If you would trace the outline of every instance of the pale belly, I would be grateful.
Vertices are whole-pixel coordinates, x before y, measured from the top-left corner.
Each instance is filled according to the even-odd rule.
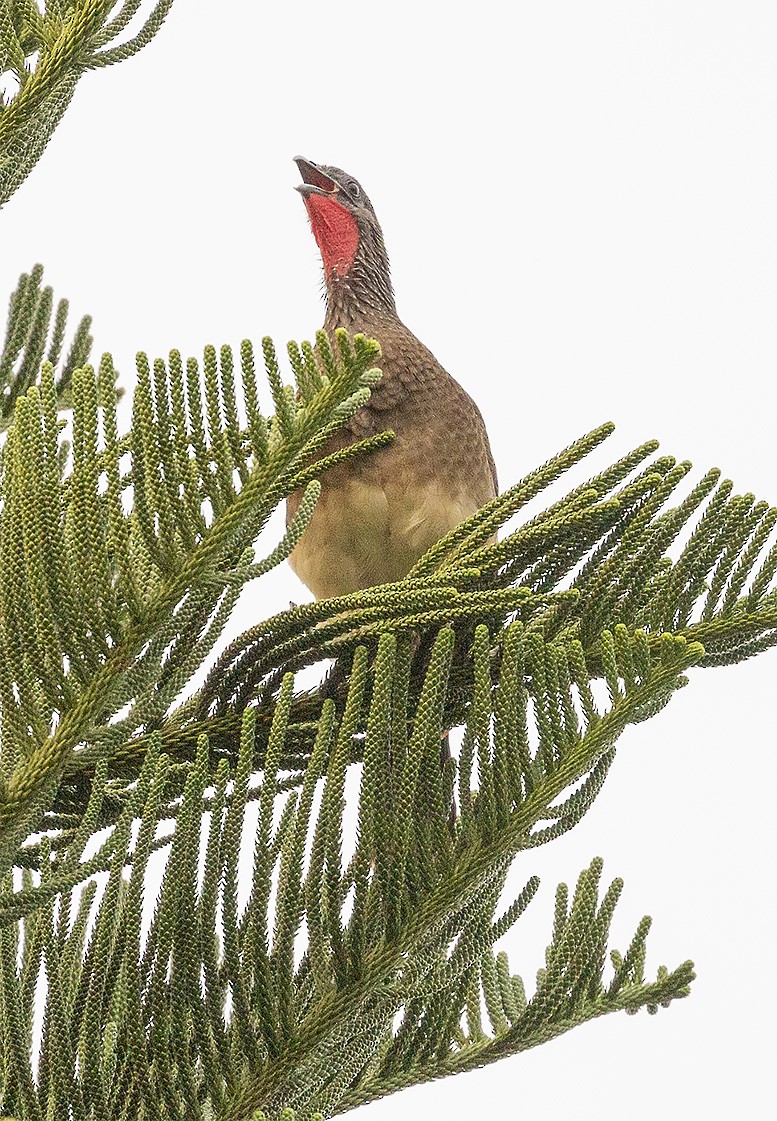
[[[324,488],[310,523],[290,558],[291,567],[318,599],[344,595],[361,589],[402,579],[414,564],[435,542],[477,510],[479,504],[467,493],[452,494],[434,480],[412,486],[373,483],[357,477],[336,488]]]

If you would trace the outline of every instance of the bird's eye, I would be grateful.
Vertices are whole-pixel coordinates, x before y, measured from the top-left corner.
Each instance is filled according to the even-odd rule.
[[[354,181],[350,181],[348,185],[348,190],[352,197],[356,199],[360,197],[360,188],[358,184]]]

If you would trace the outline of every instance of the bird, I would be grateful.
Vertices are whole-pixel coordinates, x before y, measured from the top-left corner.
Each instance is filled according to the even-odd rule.
[[[322,260],[326,297],[324,330],[331,338],[338,327],[378,339],[382,377],[372,389],[370,398],[318,452],[320,458],[352,443],[391,429],[396,435],[389,445],[350,459],[322,473],[320,496],[309,524],[290,555],[291,567],[317,599],[344,596],[363,589],[402,580],[427,549],[497,495],[497,474],[483,417],[474,400],[398,317],[383,232],[370,199],[357,179],[341,169],[294,157],[303,182],[298,185]],[[299,490],[287,498],[286,521],[290,524],[303,497]]]

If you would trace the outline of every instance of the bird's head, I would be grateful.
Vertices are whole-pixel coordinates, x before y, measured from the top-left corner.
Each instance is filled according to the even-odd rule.
[[[343,280],[356,291],[362,288],[367,295],[372,291],[376,297],[393,309],[393,295],[390,282],[389,265],[381,228],[372,205],[364,190],[355,178],[339,168],[314,163],[301,157],[294,157],[303,181],[296,188],[303,196],[313,233],[321,253],[327,287]]]

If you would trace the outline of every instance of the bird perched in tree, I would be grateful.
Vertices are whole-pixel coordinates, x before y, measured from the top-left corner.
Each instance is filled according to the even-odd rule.
[[[290,557],[293,569],[317,598],[339,596],[372,586],[400,580],[434,543],[497,494],[497,476],[484,423],[478,406],[398,317],[383,234],[372,205],[359,183],[343,170],[295,158],[303,180],[299,186],[323,263],[326,292],[325,330],[330,334],[339,327],[377,339],[381,346],[381,381],[373,388],[371,398],[321,450],[321,457],[353,442],[390,429],[396,434],[390,445],[330,469],[322,477],[322,492],[310,523]],[[294,517],[301,497],[298,492],[287,500],[287,523]]]

